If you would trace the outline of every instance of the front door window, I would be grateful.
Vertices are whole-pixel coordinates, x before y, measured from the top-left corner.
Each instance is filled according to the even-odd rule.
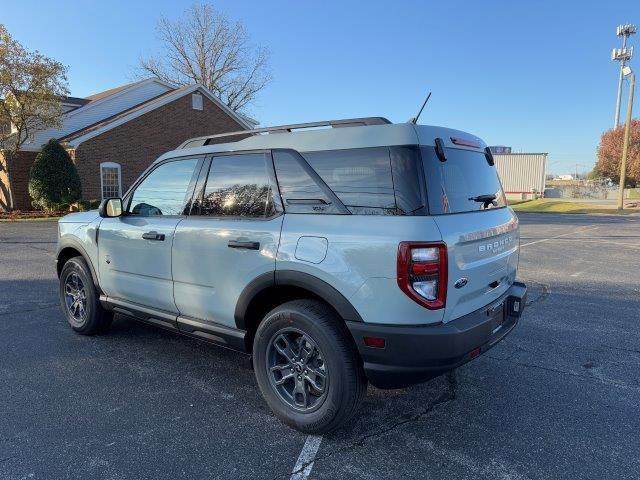
[[[159,166],[150,173],[138,186],[133,194],[130,204],[129,213],[133,215],[146,216],[160,216],[183,215],[190,199],[186,197],[191,194],[190,184],[194,182],[198,173],[196,169],[199,159],[192,158],[188,159],[172,161]]]

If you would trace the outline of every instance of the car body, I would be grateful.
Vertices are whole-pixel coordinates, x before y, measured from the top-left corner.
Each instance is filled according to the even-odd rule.
[[[196,138],[159,157],[120,200],[104,201],[100,211],[69,214],[60,220],[57,258],[59,276],[68,260],[81,255],[88,269],[98,302],[94,310],[117,313],[254,355],[263,320],[287,302],[298,302],[288,317],[280,311],[280,318],[301,318],[300,326],[318,314],[339,325],[333,334],[342,339],[358,370],[374,385],[384,388],[402,387],[434,377],[474,358],[505,337],[516,324],[525,305],[526,287],[516,280],[519,248],[518,219],[504,198],[491,155],[483,141],[469,133],[438,127],[391,123],[379,117],[238,132],[233,142],[215,143],[232,135]],[[279,347],[295,341],[301,353],[307,344],[320,359],[322,331],[310,334],[289,320],[292,329]],[[324,431],[338,423],[305,423],[302,410],[282,420],[306,431]],[[61,286],[61,304],[77,306],[82,295],[72,284],[66,297]],[[295,375],[294,362],[285,357],[289,375]],[[269,358],[280,355],[276,339],[269,348],[274,351]],[[269,382],[257,376],[264,394]],[[271,387],[288,379],[277,375]],[[277,400],[267,399],[277,415]],[[281,392],[289,400],[294,393]]]

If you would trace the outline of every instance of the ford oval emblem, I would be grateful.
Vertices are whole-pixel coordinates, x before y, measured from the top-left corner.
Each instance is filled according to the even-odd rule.
[[[468,282],[468,278],[464,277],[463,277],[459,279],[454,283],[454,287],[457,289],[459,289],[465,286]]]

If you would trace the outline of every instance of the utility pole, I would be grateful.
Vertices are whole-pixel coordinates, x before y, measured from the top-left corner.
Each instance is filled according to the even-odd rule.
[[[624,25],[619,25],[616,31],[616,35],[623,38],[623,44],[621,49],[613,49],[611,57],[612,60],[620,61],[620,70],[618,86],[614,124],[615,129],[619,124],[621,101],[623,81],[624,76],[623,71],[628,61],[630,61],[633,55],[633,47],[627,48],[628,37],[638,32],[636,26],[632,24],[628,24]]]
[[[624,133],[623,148],[620,173],[620,183],[619,187],[617,209],[621,211],[624,207],[624,188],[626,177],[626,165],[629,141],[630,128],[632,117],[632,112],[635,84],[635,74],[628,65],[623,72],[623,76],[630,76],[630,83],[625,128]]]

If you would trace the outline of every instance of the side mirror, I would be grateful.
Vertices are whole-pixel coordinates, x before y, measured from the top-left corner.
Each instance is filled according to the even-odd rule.
[[[122,215],[122,198],[110,198],[102,201],[99,208],[99,216],[105,218],[109,218],[118,217]]]

